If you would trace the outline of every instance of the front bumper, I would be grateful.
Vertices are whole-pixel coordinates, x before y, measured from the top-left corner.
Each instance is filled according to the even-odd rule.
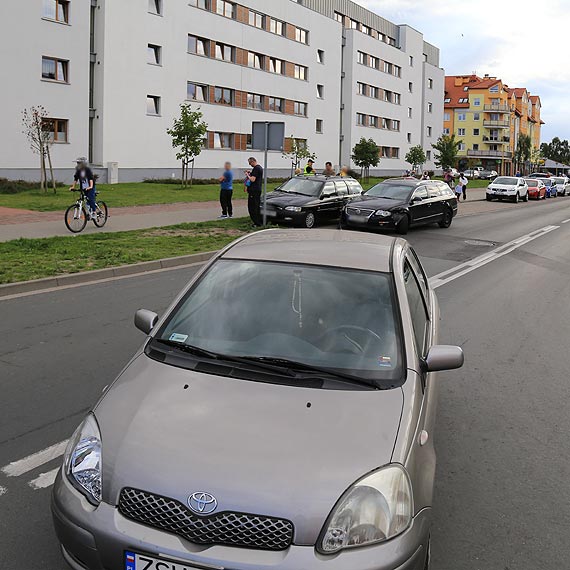
[[[313,546],[292,546],[283,552],[264,551],[222,546],[207,547],[196,545],[174,535],[138,524],[123,517],[115,507],[103,502],[95,509],[59,472],[55,483],[52,498],[52,512],[56,533],[62,547],[63,556],[73,570],[124,570],[124,551],[129,550],[167,558],[198,567],[210,567],[237,570],[305,570],[323,568],[330,570],[423,570],[428,546],[431,520],[431,509],[424,509],[417,514],[408,530],[398,537],[379,545],[343,551],[336,555],[324,556],[317,553]]]
[[[488,196],[497,197],[504,197],[513,198],[516,196],[517,192],[516,190],[503,190],[487,189],[486,192]]]
[[[354,228],[359,228],[371,230],[396,230],[398,224],[401,219],[402,215],[393,214],[389,217],[382,217],[373,215],[369,216],[357,216],[348,214],[344,211],[341,219],[343,226]]]
[[[304,219],[308,211],[294,212],[286,210],[282,208],[280,209],[267,209],[267,220],[270,224],[271,222],[278,223],[290,223],[297,224],[301,223]],[[263,217],[263,206],[261,209],[261,214]]]

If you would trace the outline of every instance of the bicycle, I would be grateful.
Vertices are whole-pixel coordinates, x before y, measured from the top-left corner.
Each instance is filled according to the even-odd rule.
[[[86,193],[82,190],[73,190],[80,192],[80,195],[75,203],[68,207],[65,213],[65,224],[68,230],[74,233],[80,233],[86,227],[89,216],[89,209],[87,203],[87,198]],[[108,208],[105,202],[101,201],[96,201],[96,209],[95,214],[90,217],[96,227],[101,228],[106,224],[108,217]]]

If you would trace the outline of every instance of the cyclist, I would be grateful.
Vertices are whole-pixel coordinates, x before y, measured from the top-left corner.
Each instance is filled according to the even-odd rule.
[[[95,218],[97,206],[95,200],[96,190],[94,177],[92,171],[87,164],[87,160],[85,157],[81,157],[76,160],[76,170],[74,176],[74,184],[70,187],[70,191],[74,191],[78,182],[80,188],[85,194],[87,198],[87,203],[88,203],[90,219]]]

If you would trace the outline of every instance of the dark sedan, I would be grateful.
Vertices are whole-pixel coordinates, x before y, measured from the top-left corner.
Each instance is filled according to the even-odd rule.
[[[409,227],[434,223],[438,223],[441,228],[448,228],[457,212],[458,207],[456,197],[448,185],[439,181],[418,181],[407,177],[397,179],[390,179],[376,185],[364,193],[361,198],[353,201],[345,208],[341,220],[341,226],[346,228],[379,229],[395,230],[401,234],[407,234]]]
[[[330,177],[319,175],[317,176],[299,176],[292,178],[272,192],[267,195],[267,221],[272,222],[291,222],[296,225],[307,228],[314,228],[318,222],[329,222],[338,220],[345,205],[356,197],[360,198],[363,190],[359,183],[354,179],[346,177]]]

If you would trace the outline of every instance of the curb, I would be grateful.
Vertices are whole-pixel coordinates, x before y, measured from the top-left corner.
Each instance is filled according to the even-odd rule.
[[[34,292],[90,282],[117,277],[122,277],[156,270],[173,268],[207,261],[213,257],[217,252],[200,253],[133,264],[97,270],[27,281],[0,285],[0,299],[16,294]]]

